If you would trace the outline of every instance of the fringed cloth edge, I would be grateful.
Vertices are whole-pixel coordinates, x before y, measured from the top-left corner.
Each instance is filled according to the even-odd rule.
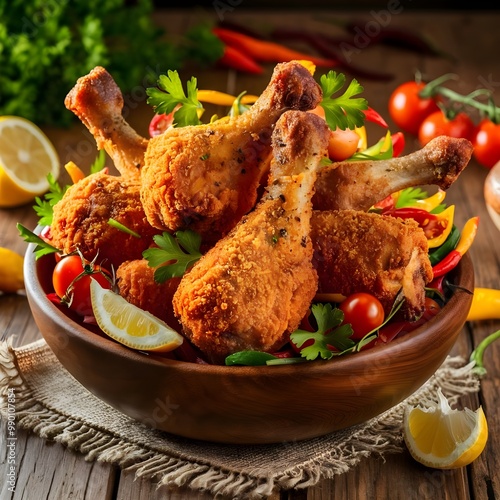
[[[358,464],[364,458],[375,455],[383,458],[385,454],[403,452],[402,425],[405,402],[397,405],[369,422],[344,431],[345,438],[340,445],[333,447],[307,461],[264,478],[257,470],[255,474],[241,473],[204,463],[195,463],[174,455],[160,454],[156,450],[133,443],[115,434],[96,429],[77,419],[69,417],[51,409],[36,401],[19,372],[16,362],[15,350],[9,341],[0,343],[0,416],[6,419],[7,413],[6,395],[9,388],[16,388],[16,425],[36,434],[42,438],[55,441],[84,455],[85,460],[106,462],[134,472],[136,477],[157,481],[157,487],[187,486],[192,489],[230,498],[264,499],[280,489],[298,489],[313,486],[321,480],[345,473]],[[479,380],[472,370],[472,364],[464,364],[462,357],[448,357],[432,378],[405,401],[414,405],[424,399],[435,400],[437,388],[441,389],[453,405],[464,394],[476,392],[479,388]]]

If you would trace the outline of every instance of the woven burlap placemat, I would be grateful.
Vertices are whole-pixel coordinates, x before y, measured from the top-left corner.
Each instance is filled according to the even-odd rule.
[[[322,437],[298,442],[286,442],[270,445],[242,446],[214,444],[182,438],[151,429],[120,413],[91,394],[64,369],[45,342],[41,340],[19,348],[14,348],[7,342],[0,343],[0,390],[2,419],[7,417],[7,394],[15,394],[15,406],[16,424],[48,440],[54,440],[83,454],[86,460],[109,462],[157,482],[158,486],[183,486],[231,498],[262,499],[281,489],[304,488],[315,484],[322,479],[344,473],[357,465],[363,458],[401,452],[404,446],[401,431],[405,401],[367,423]],[[435,400],[438,386],[453,404],[464,394],[479,390],[479,382],[468,364],[458,357],[448,357],[432,378],[406,401],[413,405],[425,398]]]

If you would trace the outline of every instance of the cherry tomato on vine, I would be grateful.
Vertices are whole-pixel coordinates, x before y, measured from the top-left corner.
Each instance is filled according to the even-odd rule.
[[[473,138],[475,127],[471,119],[467,114],[462,112],[457,114],[452,120],[448,119],[443,112],[440,110],[426,117],[419,128],[418,137],[421,146],[425,146],[429,141],[440,135],[444,135],[456,138],[464,138],[470,140]]]
[[[473,151],[473,155],[480,164],[488,168],[492,168],[500,159],[500,124],[496,124],[488,119],[483,119],[478,125],[472,142],[474,147]]]
[[[385,315],[383,306],[378,299],[369,293],[362,292],[358,292],[348,296],[339,304],[339,308],[344,314],[344,324],[350,323],[354,332],[351,338],[355,340],[360,340],[369,332],[377,328],[383,323]]]
[[[408,81],[398,86],[391,94],[388,105],[389,110],[389,114],[396,125],[401,129],[416,136],[423,120],[432,113],[439,110],[435,100],[431,98],[421,98],[418,94],[425,86],[424,82]]]
[[[82,316],[89,316],[93,315],[90,293],[90,288],[91,278],[96,279],[100,285],[107,289],[111,289],[111,283],[109,279],[109,273],[99,266],[83,261],[81,256],[75,254],[63,257],[55,266],[52,277],[53,286],[56,294],[70,309]],[[108,278],[104,275],[108,274]]]

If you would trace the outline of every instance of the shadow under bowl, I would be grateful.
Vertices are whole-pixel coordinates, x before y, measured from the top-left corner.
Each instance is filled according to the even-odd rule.
[[[466,320],[473,296],[458,288],[438,315],[414,331],[387,344],[354,354],[342,356],[329,361],[318,361],[288,365],[250,367],[206,365],[168,359],[132,350],[104,336],[96,327],[82,325],[68,309],[56,306],[46,296],[51,287],[52,259],[45,257],[36,261],[30,244],[25,257],[25,278],[27,295],[34,318],[45,340],[65,369],[90,392],[119,411],[152,427],[183,437],[229,444],[257,444],[301,440],[320,436],[369,420],[407,398],[430,378],[449,354]],[[457,267],[448,277],[457,286],[472,291],[474,287],[474,273],[470,257],[466,254]]]

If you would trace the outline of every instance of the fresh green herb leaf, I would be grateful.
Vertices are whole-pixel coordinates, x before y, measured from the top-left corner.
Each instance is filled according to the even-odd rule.
[[[418,200],[424,199],[428,197],[428,193],[419,187],[410,187],[404,189],[399,192],[398,197],[395,204],[395,208],[399,208],[408,207],[414,206],[415,202]]]
[[[141,235],[134,231],[130,229],[121,223],[116,220],[112,218],[108,219],[108,223],[110,226],[137,238],[141,238]]]
[[[368,102],[365,98],[353,97],[359,94],[365,90],[354,78],[350,83],[344,93],[334,98],[333,95],[341,90],[345,83],[346,78],[344,74],[330,70],[326,75],[322,75],[319,82],[323,92],[323,98],[320,104],[325,112],[325,118],[330,128],[334,130],[338,128],[342,130],[363,126],[365,119],[365,115],[362,110],[368,109]]]
[[[90,167],[90,174],[93,174],[101,171],[104,169],[106,160],[106,153],[104,149],[102,149],[98,151],[98,156],[97,154],[96,158]]]
[[[173,277],[181,277],[202,255],[200,251],[201,239],[200,235],[190,230],[185,231],[178,231],[172,235],[166,232],[161,235],[155,235],[154,240],[159,248],[149,248],[143,252],[143,256],[148,262],[149,266],[155,268],[154,277],[156,282],[162,283]]]
[[[24,226],[18,222],[17,228],[21,237],[28,243],[33,243],[36,245],[34,249],[35,257],[37,259],[41,257],[52,253],[57,253],[61,251],[54,247],[41,238],[33,232],[28,229]]]
[[[168,37],[165,29],[154,21],[154,0],[137,0],[130,2],[125,0],[77,1],[33,1],[9,0],[8,7],[5,0],[0,3],[0,116],[7,115],[21,116],[41,125],[68,126],[78,118],[62,105],[67,93],[79,78],[98,65],[105,67],[116,81],[125,96],[130,96],[130,92],[156,81],[157,77],[168,69],[181,69],[193,60],[198,68],[201,61],[206,68],[221,58],[223,48],[222,44],[212,31],[208,22],[203,22],[201,27],[194,25],[189,32],[175,39]]]
[[[334,356],[334,352],[328,347],[331,346],[341,351],[348,349],[355,345],[355,342],[350,338],[353,333],[352,326],[348,324],[340,326],[343,320],[343,314],[341,310],[333,307],[330,303],[324,304],[319,303],[311,305],[311,310],[317,324],[317,328],[316,332],[311,332],[299,329],[292,333],[290,339],[299,349],[308,341],[313,340],[312,344],[302,348],[300,354],[308,360],[314,360],[320,357],[325,360],[330,359]]]
[[[199,111],[203,111],[203,107],[197,98],[197,80],[194,76],[186,83],[187,95],[185,93],[178,72],[169,70],[166,75],[160,75],[157,84],[157,88],[149,88],[146,90],[148,97],[147,103],[151,105],[157,114],[167,114],[172,112],[176,109],[174,113],[174,125],[179,127],[202,124],[199,117]]]
[[[53,176],[52,174],[48,174],[47,179],[49,183],[49,191],[45,194],[43,198],[37,197],[35,199],[35,204],[33,207],[37,215],[40,217],[39,224],[43,226],[49,226],[52,224],[53,214],[53,208],[56,203],[62,199],[69,186],[62,187]]]
[[[251,366],[261,366],[266,365],[267,361],[279,359],[277,357],[266,352],[258,351],[247,350],[237,352],[230,355],[225,358],[225,364],[228,366],[240,365]]]
[[[351,157],[350,156],[349,161],[366,160],[385,160],[389,159],[393,157],[393,146],[391,137],[389,132],[387,132],[386,136],[380,140],[372,146],[360,152],[356,153]]]
[[[239,116],[250,109],[250,106],[248,105],[243,104],[241,101],[243,97],[246,93],[246,91],[243,91],[243,92],[239,94],[233,103],[230,109],[229,114],[230,117],[235,117]]]

